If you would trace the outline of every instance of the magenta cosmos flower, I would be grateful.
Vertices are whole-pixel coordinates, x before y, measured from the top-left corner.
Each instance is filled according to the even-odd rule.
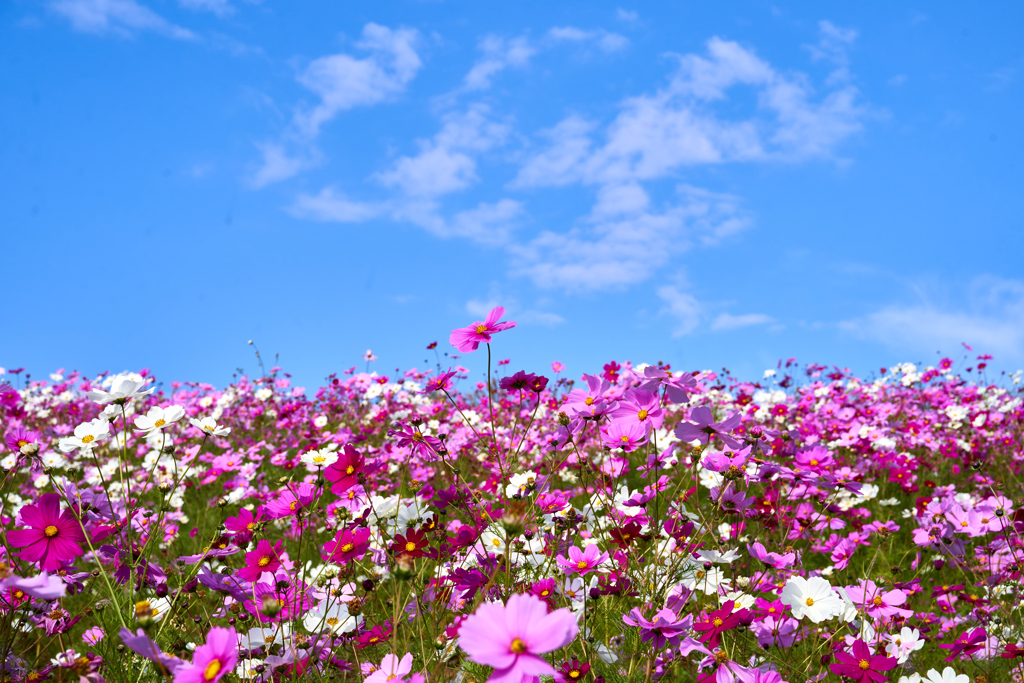
[[[324,470],[324,476],[326,480],[332,483],[331,490],[335,495],[340,495],[358,484],[358,476],[367,468],[364,456],[347,443],[344,448],[338,455],[338,459]]]
[[[178,668],[174,677],[174,683],[214,683],[219,680],[225,675],[232,672],[237,662],[238,657],[237,634],[233,628],[212,627],[207,635],[205,644],[196,648],[191,665]]]
[[[274,573],[281,565],[280,555],[283,548],[283,541],[278,541],[275,547],[266,539],[261,539],[254,550],[246,553],[246,566],[237,571],[237,576],[247,581],[258,581],[264,572]]]
[[[872,655],[870,650],[863,640],[856,640],[851,647],[851,653],[836,652],[835,656],[837,661],[830,666],[830,670],[835,674],[849,678],[859,683],[881,683],[888,680],[888,676],[882,673],[897,667],[897,658]]]
[[[672,609],[663,609],[656,613],[653,621],[645,618],[639,608],[634,608],[627,614],[622,617],[624,623],[640,628],[641,641],[645,643],[653,640],[655,649],[659,650],[669,645],[676,646],[685,632],[691,627],[693,619],[691,615],[679,621]]]
[[[20,512],[21,518],[30,528],[10,531],[7,535],[10,545],[17,548],[24,548],[19,557],[26,562],[38,563],[41,570],[50,572],[60,569],[63,562],[71,560],[82,555],[84,551],[79,544],[86,540],[79,521],[73,512],[69,509],[61,513],[59,495],[51,493],[42,495],[38,504],[24,506]]]
[[[480,343],[489,343],[493,334],[515,327],[517,323],[512,321],[498,322],[506,310],[501,306],[497,306],[488,313],[485,321],[478,321],[465,328],[459,328],[452,331],[450,337],[450,343],[463,353],[470,352],[477,350]]]
[[[607,552],[602,553],[596,545],[590,545],[582,552],[578,547],[573,546],[568,549],[568,559],[560,556],[555,559],[567,575],[578,573],[585,574],[608,560],[609,556]]]
[[[532,595],[513,594],[506,605],[495,603],[484,603],[476,612],[465,619],[459,630],[459,645],[474,662],[495,668],[489,683],[520,683],[542,675],[554,675],[557,671],[539,655],[567,646],[578,634],[576,618],[570,610],[564,608],[548,613],[546,602]]]
[[[339,564],[345,564],[354,559],[358,560],[363,556],[369,547],[370,530],[366,528],[359,528],[354,531],[347,529],[338,532],[335,539],[324,544],[324,552],[323,559]]]

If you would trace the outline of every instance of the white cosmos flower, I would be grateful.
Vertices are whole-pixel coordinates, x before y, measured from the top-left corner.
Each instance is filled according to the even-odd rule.
[[[145,391],[139,391],[140,388],[145,385],[145,380],[137,381],[126,378],[121,378],[114,382],[109,392],[101,390],[90,391],[86,392],[87,397],[101,405],[113,402],[120,404],[124,404],[133,397],[146,395],[153,392],[152,388]]]
[[[324,631],[329,631],[334,634],[351,632],[357,628],[363,617],[350,614],[346,603],[338,603],[328,606],[327,601],[323,601],[315,608],[308,611],[303,620],[303,624],[307,631],[314,633]]]
[[[327,425],[329,419],[324,415],[320,415],[315,418],[313,423],[316,428],[320,429]]]
[[[73,436],[65,437],[59,440],[59,448],[64,453],[69,453],[75,450],[89,451],[93,449],[98,441],[109,433],[109,423],[101,419],[95,419],[89,422],[80,424],[75,428]]]
[[[216,420],[211,417],[207,417],[200,420],[194,418],[190,420],[191,425],[201,430],[206,434],[214,436],[226,436],[231,432],[230,428],[218,426]]]
[[[890,634],[887,637],[890,642],[885,647],[887,654],[898,659],[898,664],[904,664],[909,658],[912,653],[924,647],[924,640],[920,638],[920,632],[916,629],[903,627],[899,634]]]
[[[323,449],[310,451],[299,457],[302,463],[315,467],[328,467],[339,459],[337,454],[325,448]]]
[[[841,615],[844,611],[844,604],[832,589],[831,584],[826,580],[819,577],[813,577],[809,579],[794,575],[784,586],[780,599],[785,604],[791,607],[793,616],[800,620],[806,615],[814,624]]]
[[[146,415],[137,416],[134,421],[137,430],[145,432],[149,432],[160,429],[183,418],[185,414],[184,407],[173,405],[166,408],[156,407],[151,408]]]
[[[930,669],[927,673],[927,677],[921,679],[922,683],[970,683],[970,677],[965,674],[957,674],[955,670],[951,667],[947,666],[941,674],[935,669]]]
[[[698,554],[704,562],[719,563],[724,563],[729,564],[739,557],[738,549],[731,549],[723,553],[713,549],[709,550],[699,550]]]
[[[287,621],[280,624],[268,623],[261,626],[257,626],[246,632],[238,633],[239,646],[246,649],[251,650],[283,642],[285,637],[291,634],[291,624]]]

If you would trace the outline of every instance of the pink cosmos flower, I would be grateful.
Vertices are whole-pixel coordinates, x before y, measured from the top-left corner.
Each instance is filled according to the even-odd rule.
[[[612,407],[603,397],[610,387],[608,380],[592,375],[583,374],[583,379],[587,384],[587,389],[574,389],[567,394],[565,406],[570,414],[575,413],[587,417],[595,417],[606,412]]]
[[[485,603],[473,614],[466,618],[459,630],[459,645],[473,662],[495,668],[490,678],[489,683],[525,683],[542,675],[555,675],[556,670],[538,655],[561,648],[571,643],[578,633],[577,619],[570,610],[563,608],[548,613],[546,602],[532,595],[514,593],[504,606],[499,603]]]
[[[674,646],[678,645],[682,634],[691,628],[693,620],[691,615],[679,621],[675,612],[670,609],[663,609],[656,613],[653,620],[646,619],[639,608],[634,608],[627,614],[622,617],[624,623],[640,628],[641,641],[645,643],[653,640],[655,649],[660,650],[668,644]]]
[[[675,429],[675,434],[681,441],[692,441],[697,440],[705,444],[709,443],[714,437],[721,439],[729,448],[737,449],[741,446],[740,442],[727,434],[738,426],[741,418],[739,414],[735,413],[720,423],[715,423],[712,411],[709,407],[700,406],[692,410],[690,417],[695,422],[683,422]]]
[[[969,632],[965,631],[951,644],[940,644],[939,647],[950,650],[949,655],[943,661],[953,661],[958,658],[963,659],[984,648],[987,640],[987,633],[983,627],[979,627]]]
[[[395,654],[388,654],[383,657],[380,666],[363,681],[363,683],[385,683],[396,680],[405,680],[405,677],[411,672],[413,656],[412,653],[407,653],[400,660]]]
[[[644,426],[636,421],[615,420],[601,430],[601,435],[604,445],[611,449],[621,448],[626,452],[631,452],[648,441],[648,433]]]
[[[15,548],[25,548],[19,555],[22,560],[38,564],[43,571],[54,571],[60,569],[62,563],[81,556],[84,552],[79,544],[86,540],[78,519],[72,510],[68,509],[61,513],[59,495],[52,493],[41,495],[38,504],[24,506],[20,512],[21,519],[31,528],[10,531],[7,535],[8,543]]]
[[[324,559],[339,564],[345,564],[352,560],[361,558],[369,547],[370,530],[366,528],[359,528],[354,531],[347,529],[338,532],[335,539],[324,544]]]
[[[872,655],[868,645],[862,640],[858,640],[853,643],[850,653],[840,651],[835,653],[836,662],[830,665],[830,670],[835,674],[849,678],[858,683],[881,683],[888,680],[888,676],[882,673],[897,667],[897,659],[890,657]]]
[[[238,656],[237,635],[234,628],[212,627],[207,635],[205,644],[196,648],[191,665],[180,666],[174,674],[174,683],[214,683],[227,674],[232,672],[237,662]]]
[[[338,459],[324,470],[324,476],[326,480],[333,483],[331,489],[332,493],[339,495],[358,484],[358,475],[364,471],[366,465],[364,456],[349,444],[346,444],[342,452],[338,454]]]
[[[864,609],[871,618],[890,617],[898,614],[908,618],[913,617],[914,611],[897,607],[906,603],[906,594],[900,590],[883,591],[871,580],[860,580],[858,585],[846,587],[847,595],[859,609]]]
[[[505,322],[498,322],[506,310],[500,305],[491,310],[483,322],[478,321],[465,328],[459,328],[452,331],[450,337],[450,343],[463,353],[471,352],[477,350],[480,343],[490,343],[492,334],[516,327],[517,323],[509,321]]]
[[[283,541],[278,541],[275,547],[271,545],[268,539],[261,539],[254,550],[246,553],[246,566],[238,570],[237,577],[247,581],[258,581],[264,572],[275,572],[281,565],[280,555],[283,549]]]
[[[642,389],[631,388],[627,389],[616,410],[611,413],[613,418],[642,425],[648,431],[652,428],[660,428],[666,412],[660,406],[657,396],[652,392]]]
[[[573,546],[568,549],[568,559],[561,556],[557,557],[556,561],[567,575],[578,573],[582,575],[587,573],[608,560],[609,556],[607,552],[602,553],[596,545],[588,545],[585,551],[581,551],[577,546]]]
[[[225,521],[225,528],[229,531],[236,533],[249,534],[253,533],[257,524],[263,517],[263,507],[258,507],[255,515],[249,510],[244,508],[240,509],[237,517],[228,517]]]
[[[311,484],[303,482],[293,489],[285,488],[275,500],[271,501],[264,507],[272,518],[282,518],[295,515],[301,510],[309,505],[316,499],[319,492],[317,487]]]

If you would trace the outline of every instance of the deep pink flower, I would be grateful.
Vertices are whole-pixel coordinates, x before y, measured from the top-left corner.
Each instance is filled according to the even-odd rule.
[[[872,655],[870,650],[863,640],[858,640],[851,646],[851,653],[841,652],[835,652],[836,663],[831,664],[830,669],[835,674],[849,678],[858,683],[872,682],[881,683],[889,679],[882,672],[888,671],[896,667],[898,663],[896,658]]]
[[[327,481],[333,482],[331,490],[335,495],[339,495],[358,484],[358,475],[365,470],[366,463],[364,456],[348,443],[338,455],[338,459],[324,470],[324,476]]]
[[[427,383],[423,392],[424,393],[429,393],[437,391],[447,391],[449,388],[449,380],[458,373],[449,368],[447,372],[441,373]]]
[[[416,426],[411,427],[402,421],[395,421],[391,429],[387,431],[387,436],[396,438],[398,447],[407,447],[417,455],[429,461],[436,460],[436,454],[444,449],[444,445],[438,438],[424,435]]]
[[[494,671],[489,679],[490,683],[523,683],[536,676],[556,674],[556,670],[539,655],[567,646],[578,635],[577,619],[570,610],[564,608],[548,613],[546,602],[532,595],[513,594],[506,605],[487,603],[480,606],[475,613],[466,618],[459,630],[459,645],[474,662],[493,667]]]
[[[491,310],[483,322],[478,321],[465,328],[459,328],[452,331],[450,337],[450,343],[463,353],[470,352],[477,350],[480,343],[490,343],[492,334],[515,327],[517,323],[509,321],[505,322],[498,322],[505,312],[504,307],[498,306]]]
[[[38,504],[24,506],[20,512],[21,519],[31,528],[10,531],[6,536],[10,545],[17,548],[24,548],[19,555],[22,560],[38,564],[43,571],[54,571],[60,569],[62,563],[81,556],[84,552],[79,544],[86,540],[78,519],[72,510],[68,509],[61,513],[59,495],[52,493],[41,495]]]
[[[262,520],[264,511],[262,507],[258,507],[255,515],[249,510],[244,508],[240,509],[237,517],[228,517],[225,521],[225,528],[229,531],[236,533],[247,534],[252,534],[258,522]]]
[[[942,661],[953,661],[958,658],[964,658],[984,648],[987,638],[986,630],[982,627],[978,627],[969,633],[965,631],[951,644],[940,644],[939,647],[950,650],[949,656]]]
[[[285,488],[275,500],[269,502],[265,507],[270,516],[277,519],[295,515],[301,510],[311,504],[317,497],[319,492],[317,487],[311,484],[303,482],[293,489]]]
[[[649,365],[644,371],[643,377],[644,381],[639,388],[655,392],[663,386],[669,400],[673,403],[681,404],[689,401],[689,395],[687,390],[697,390],[697,383],[692,374],[684,371],[677,378],[670,370]]]
[[[592,375],[583,374],[583,379],[587,384],[587,389],[573,389],[566,397],[565,405],[570,415],[574,413],[587,417],[595,417],[606,412],[612,407],[604,397],[610,386],[608,380]]]
[[[693,630],[703,634],[697,638],[709,647],[714,648],[719,645],[719,634],[732,629],[744,622],[750,623],[752,616],[748,609],[733,610],[735,602],[731,600],[724,603],[720,609],[708,613],[706,620],[693,624]]]
[[[268,539],[261,539],[254,550],[246,553],[246,567],[238,570],[237,576],[247,581],[258,581],[264,572],[274,573],[282,565],[280,555],[283,549],[283,541],[278,541],[275,547],[271,545]]]
[[[609,556],[607,552],[602,553],[598,546],[594,545],[590,545],[586,547],[585,551],[581,551],[578,547],[574,545],[568,549],[568,559],[561,556],[556,557],[556,561],[566,574],[570,575],[578,573],[582,575],[587,573],[608,560]]]
[[[233,628],[214,627],[208,632],[205,644],[196,648],[191,665],[180,666],[175,673],[174,683],[215,683],[228,673],[232,673],[237,662],[238,656],[237,634]]]
[[[323,559],[339,564],[345,564],[352,560],[361,558],[369,547],[370,530],[366,528],[359,528],[354,531],[347,529],[337,532],[335,540],[325,543]]]
[[[13,427],[6,435],[5,439],[7,447],[13,452],[19,455],[29,455],[38,452],[41,439],[40,435],[34,431],[28,430],[22,427]]]

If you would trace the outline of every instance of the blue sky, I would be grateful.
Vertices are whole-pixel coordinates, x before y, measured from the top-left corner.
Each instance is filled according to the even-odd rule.
[[[7,331],[0,346],[0,364],[43,375],[59,367],[90,372],[151,367],[161,378],[225,383],[237,367],[254,370],[249,338],[309,388],[373,348],[380,371],[435,362],[425,346],[481,316],[502,302],[520,328],[501,335],[496,355],[533,371],[561,359],[573,377],[611,360],[668,361],[680,369],[728,367],[751,379],[787,356],[869,372],[902,361],[936,362],[938,352],[963,355],[962,341],[995,356],[994,368],[1024,366],[1024,226],[1021,27],[1024,7],[1011,3],[826,3],[278,2],[274,0],[14,0],[0,8],[0,249],[3,255]],[[458,359],[478,371],[480,357]]]

